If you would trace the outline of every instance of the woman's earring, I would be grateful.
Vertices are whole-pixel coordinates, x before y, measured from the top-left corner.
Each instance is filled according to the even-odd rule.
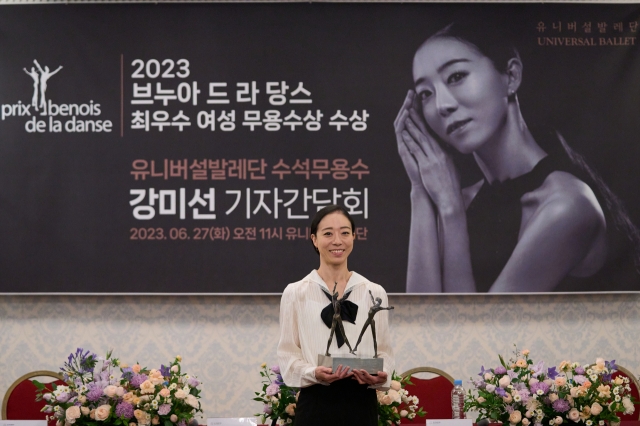
[[[515,97],[515,90],[511,89],[509,89],[508,92],[508,98],[510,99],[514,99]]]

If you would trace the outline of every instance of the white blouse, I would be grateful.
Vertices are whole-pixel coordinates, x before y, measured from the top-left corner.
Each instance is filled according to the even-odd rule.
[[[331,294],[333,286],[329,288],[314,269],[310,274],[300,281],[288,285],[283,293],[280,308],[280,337],[277,351],[278,361],[284,381],[290,387],[306,387],[318,383],[327,384],[316,379],[315,370],[319,353],[325,355],[330,330],[322,320],[320,314],[323,308],[331,302],[322,289]],[[370,289],[374,298],[381,297],[383,307],[388,307],[388,300],[385,290],[379,285],[372,283],[362,276],[353,272],[345,288],[345,292],[352,290],[347,300],[359,305],[355,325],[343,320],[345,332],[352,348],[356,345],[360,332],[368,317],[368,311],[373,304],[369,293]],[[376,333],[378,348],[378,357],[384,358],[384,371],[388,373],[387,382],[378,387],[388,387],[394,370],[395,362],[391,346],[389,328],[389,310],[382,310],[375,315]],[[374,354],[372,333],[370,326],[366,331],[356,352],[359,357],[372,358]],[[334,335],[329,351],[332,356],[349,355],[349,350],[346,343],[339,349]]]

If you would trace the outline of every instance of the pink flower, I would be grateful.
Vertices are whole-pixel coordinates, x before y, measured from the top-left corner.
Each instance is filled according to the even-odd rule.
[[[99,406],[95,411],[95,420],[102,421],[106,420],[109,416],[111,411],[111,406],[107,404],[106,404]]]
[[[296,403],[292,403],[286,406],[285,411],[289,416],[294,416],[295,414]]]
[[[508,376],[504,376],[499,379],[499,384],[501,388],[506,388],[511,382],[511,378]]]
[[[81,412],[79,407],[77,406],[72,406],[68,408],[67,409],[65,413],[66,421],[71,424],[75,423],[76,419],[77,419],[81,416]]]
[[[166,397],[170,396],[170,392],[168,388],[165,387],[160,390],[159,395],[166,398]]]
[[[568,413],[567,416],[570,420],[576,422],[578,421],[580,417],[580,413],[576,408],[572,408]]]
[[[591,407],[591,414],[594,416],[596,416],[602,412],[603,408],[599,403],[595,402],[594,402]]]

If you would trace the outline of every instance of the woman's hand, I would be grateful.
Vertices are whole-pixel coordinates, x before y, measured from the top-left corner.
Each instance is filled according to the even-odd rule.
[[[357,380],[359,384],[375,385],[384,384],[387,380],[388,374],[383,371],[379,371],[377,376],[373,376],[369,374],[366,370],[362,369],[360,370],[353,370],[353,377]]]
[[[350,368],[339,365],[334,373],[331,368],[327,367],[321,366],[316,367],[315,372],[315,376],[317,380],[327,383],[331,383],[337,380],[340,380],[354,375]]]
[[[400,136],[405,146],[418,166],[419,175],[422,183],[441,215],[464,211],[464,204],[461,192],[459,177],[451,158],[440,146],[436,140],[429,133],[426,124],[416,109],[415,93],[410,91],[399,116],[402,126],[399,122],[396,130],[400,129]]]
[[[418,164],[415,159],[411,154],[402,136],[402,132],[407,129],[405,127],[405,122],[409,115],[409,109],[413,106],[414,91],[410,90],[407,95],[401,108],[394,122],[394,128],[396,136],[398,152],[402,161],[413,188],[420,188],[424,190]]]

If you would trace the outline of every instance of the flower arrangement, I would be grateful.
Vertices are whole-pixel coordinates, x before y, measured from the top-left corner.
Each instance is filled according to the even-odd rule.
[[[630,394],[631,388],[627,377],[611,378],[616,369],[615,361],[606,361],[599,357],[593,365],[583,365],[577,362],[563,361],[557,366],[546,368],[543,361],[535,363],[530,359],[528,349],[520,352],[515,348],[514,357],[507,362],[500,356],[500,366],[489,369],[482,367],[478,379],[471,379],[478,396],[469,391],[465,399],[465,411],[478,411],[478,419],[485,418],[513,426],[555,426],[565,423],[577,423],[590,426],[610,424],[619,422],[618,413],[630,414],[634,412],[636,402]]]
[[[393,372],[389,391],[384,391],[376,390],[378,405],[378,426],[386,426],[392,424],[399,425],[403,417],[412,420],[417,416],[424,417],[426,414],[422,408],[417,405],[420,402],[416,396],[411,396],[405,388],[406,385],[413,385],[409,377],[402,378]],[[402,402],[405,407],[400,407]]]
[[[269,419],[272,425],[292,423],[295,416],[296,404],[300,388],[290,387],[284,383],[279,366],[276,365],[267,370],[266,363],[262,363],[260,373],[263,378],[261,392],[255,392],[255,401],[263,402],[263,412],[254,414],[260,417],[263,423]],[[391,388],[386,391],[376,391],[378,404],[378,426],[386,426],[390,424],[399,425],[402,418],[412,420],[417,416],[424,417],[426,413],[417,405],[419,401],[416,396],[411,396],[404,388],[407,384],[412,385],[409,377],[403,378],[397,376],[394,371],[392,375]],[[404,407],[398,409],[402,403]]]
[[[298,391],[298,388],[290,387],[285,384],[280,373],[280,368],[276,365],[267,370],[266,363],[262,363],[260,373],[263,378],[262,383],[262,392],[255,392],[256,396],[253,400],[263,402],[263,412],[254,415],[261,417],[263,423],[270,419],[272,425],[281,424],[288,424],[292,423],[294,418]]]
[[[61,369],[66,385],[44,384],[34,381],[37,388],[37,401],[44,399],[48,404],[42,409],[57,421],[57,426],[74,424],[80,426],[96,426],[100,424],[134,426],[157,425],[161,423],[165,426],[186,426],[197,412],[201,412],[199,382],[196,377],[183,373],[180,364],[182,357],[178,356],[167,366],[162,365],[159,369],[146,369],[137,364],[129,366],[112,357],[110,350],[104,358],[79,348],[75,353],[71,353]],[[99,361],[102,365],[97,368]]]

